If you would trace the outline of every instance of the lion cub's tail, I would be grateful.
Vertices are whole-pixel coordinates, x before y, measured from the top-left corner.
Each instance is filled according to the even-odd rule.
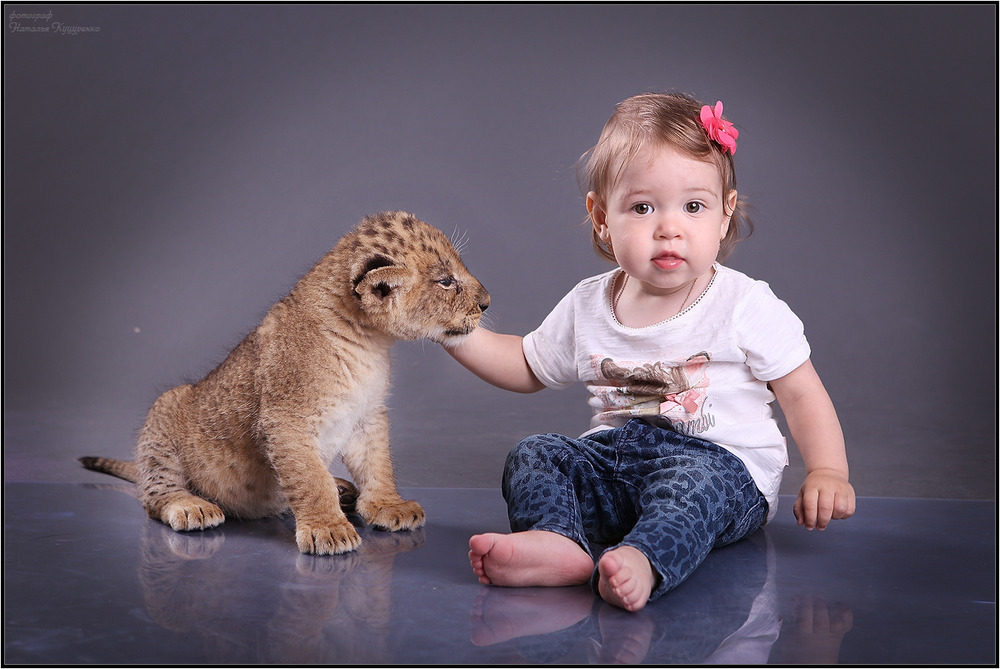
[[[78,459],[84,467],[91,470],[112,475],[127,481],[135,483],[138,478],[138,470],[135,462],[99,457],[86,456]]]

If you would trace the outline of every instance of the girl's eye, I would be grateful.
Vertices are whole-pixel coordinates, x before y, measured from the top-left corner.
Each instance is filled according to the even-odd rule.
[[[695,214],[702,210],[703,206],[700,202],[690,202],[685,205],[685,212],[691,214]]]
[[[640,203],[633,206],[632,209],[636,214],[642,215],[646,215],[652,212],[652,206],[646,203]]]

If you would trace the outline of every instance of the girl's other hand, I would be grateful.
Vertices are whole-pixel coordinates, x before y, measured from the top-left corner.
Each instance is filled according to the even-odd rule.
[[[845,475],[835,470],[820,469],[809,473],[803,484],[793,507],[793,512],[799,526],[803,526],[810,530],[817,529],[824,530],[831,519],[846,519],[854,514],[856,506],[855,491]]]

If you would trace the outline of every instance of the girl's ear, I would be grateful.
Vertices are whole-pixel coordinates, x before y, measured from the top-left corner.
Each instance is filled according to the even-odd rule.
[[[587,210],[598,238],[606,242],[610,240],[607,239],[607,230],[606,213],[595,192],[591,191],[587,193],[586,200]]]
[[[738,199],[738,192],[735,190],[731,190],[728,195],[724,207],[724,218],[720,233],[720,239],[724,239],[728,232],[732,216],[735,210]]]

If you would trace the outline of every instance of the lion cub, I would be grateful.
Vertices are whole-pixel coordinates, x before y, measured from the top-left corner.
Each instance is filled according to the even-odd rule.
[[[417,502],[403,500],[397,492],[389,449],[389,428],[384,400],[389,382],[391,344],[396,340],[428,339],[447,345],[459,341],[477,326],[489,303],[489,294],[466,268],[449,240],[437,229],[404,212],[387,212],[366,218],[313,267],[218,367],[197,383],[170,389],[156,400],[139,435],[135,463],[101,458],[80,458],[85,467],[135,481],[146,513],[179,531],[208,529],[223,522],[226,514],[241,518],[260,518],[292,510],[296,526],[296,541],[302,553],[333,554],[354,550],[362,541],[340,506],[353,503],[356,512],[371,525],[392,531],[421,527],[426,514]],[[358,488],[333,477],[327,467],[339,455]]]

